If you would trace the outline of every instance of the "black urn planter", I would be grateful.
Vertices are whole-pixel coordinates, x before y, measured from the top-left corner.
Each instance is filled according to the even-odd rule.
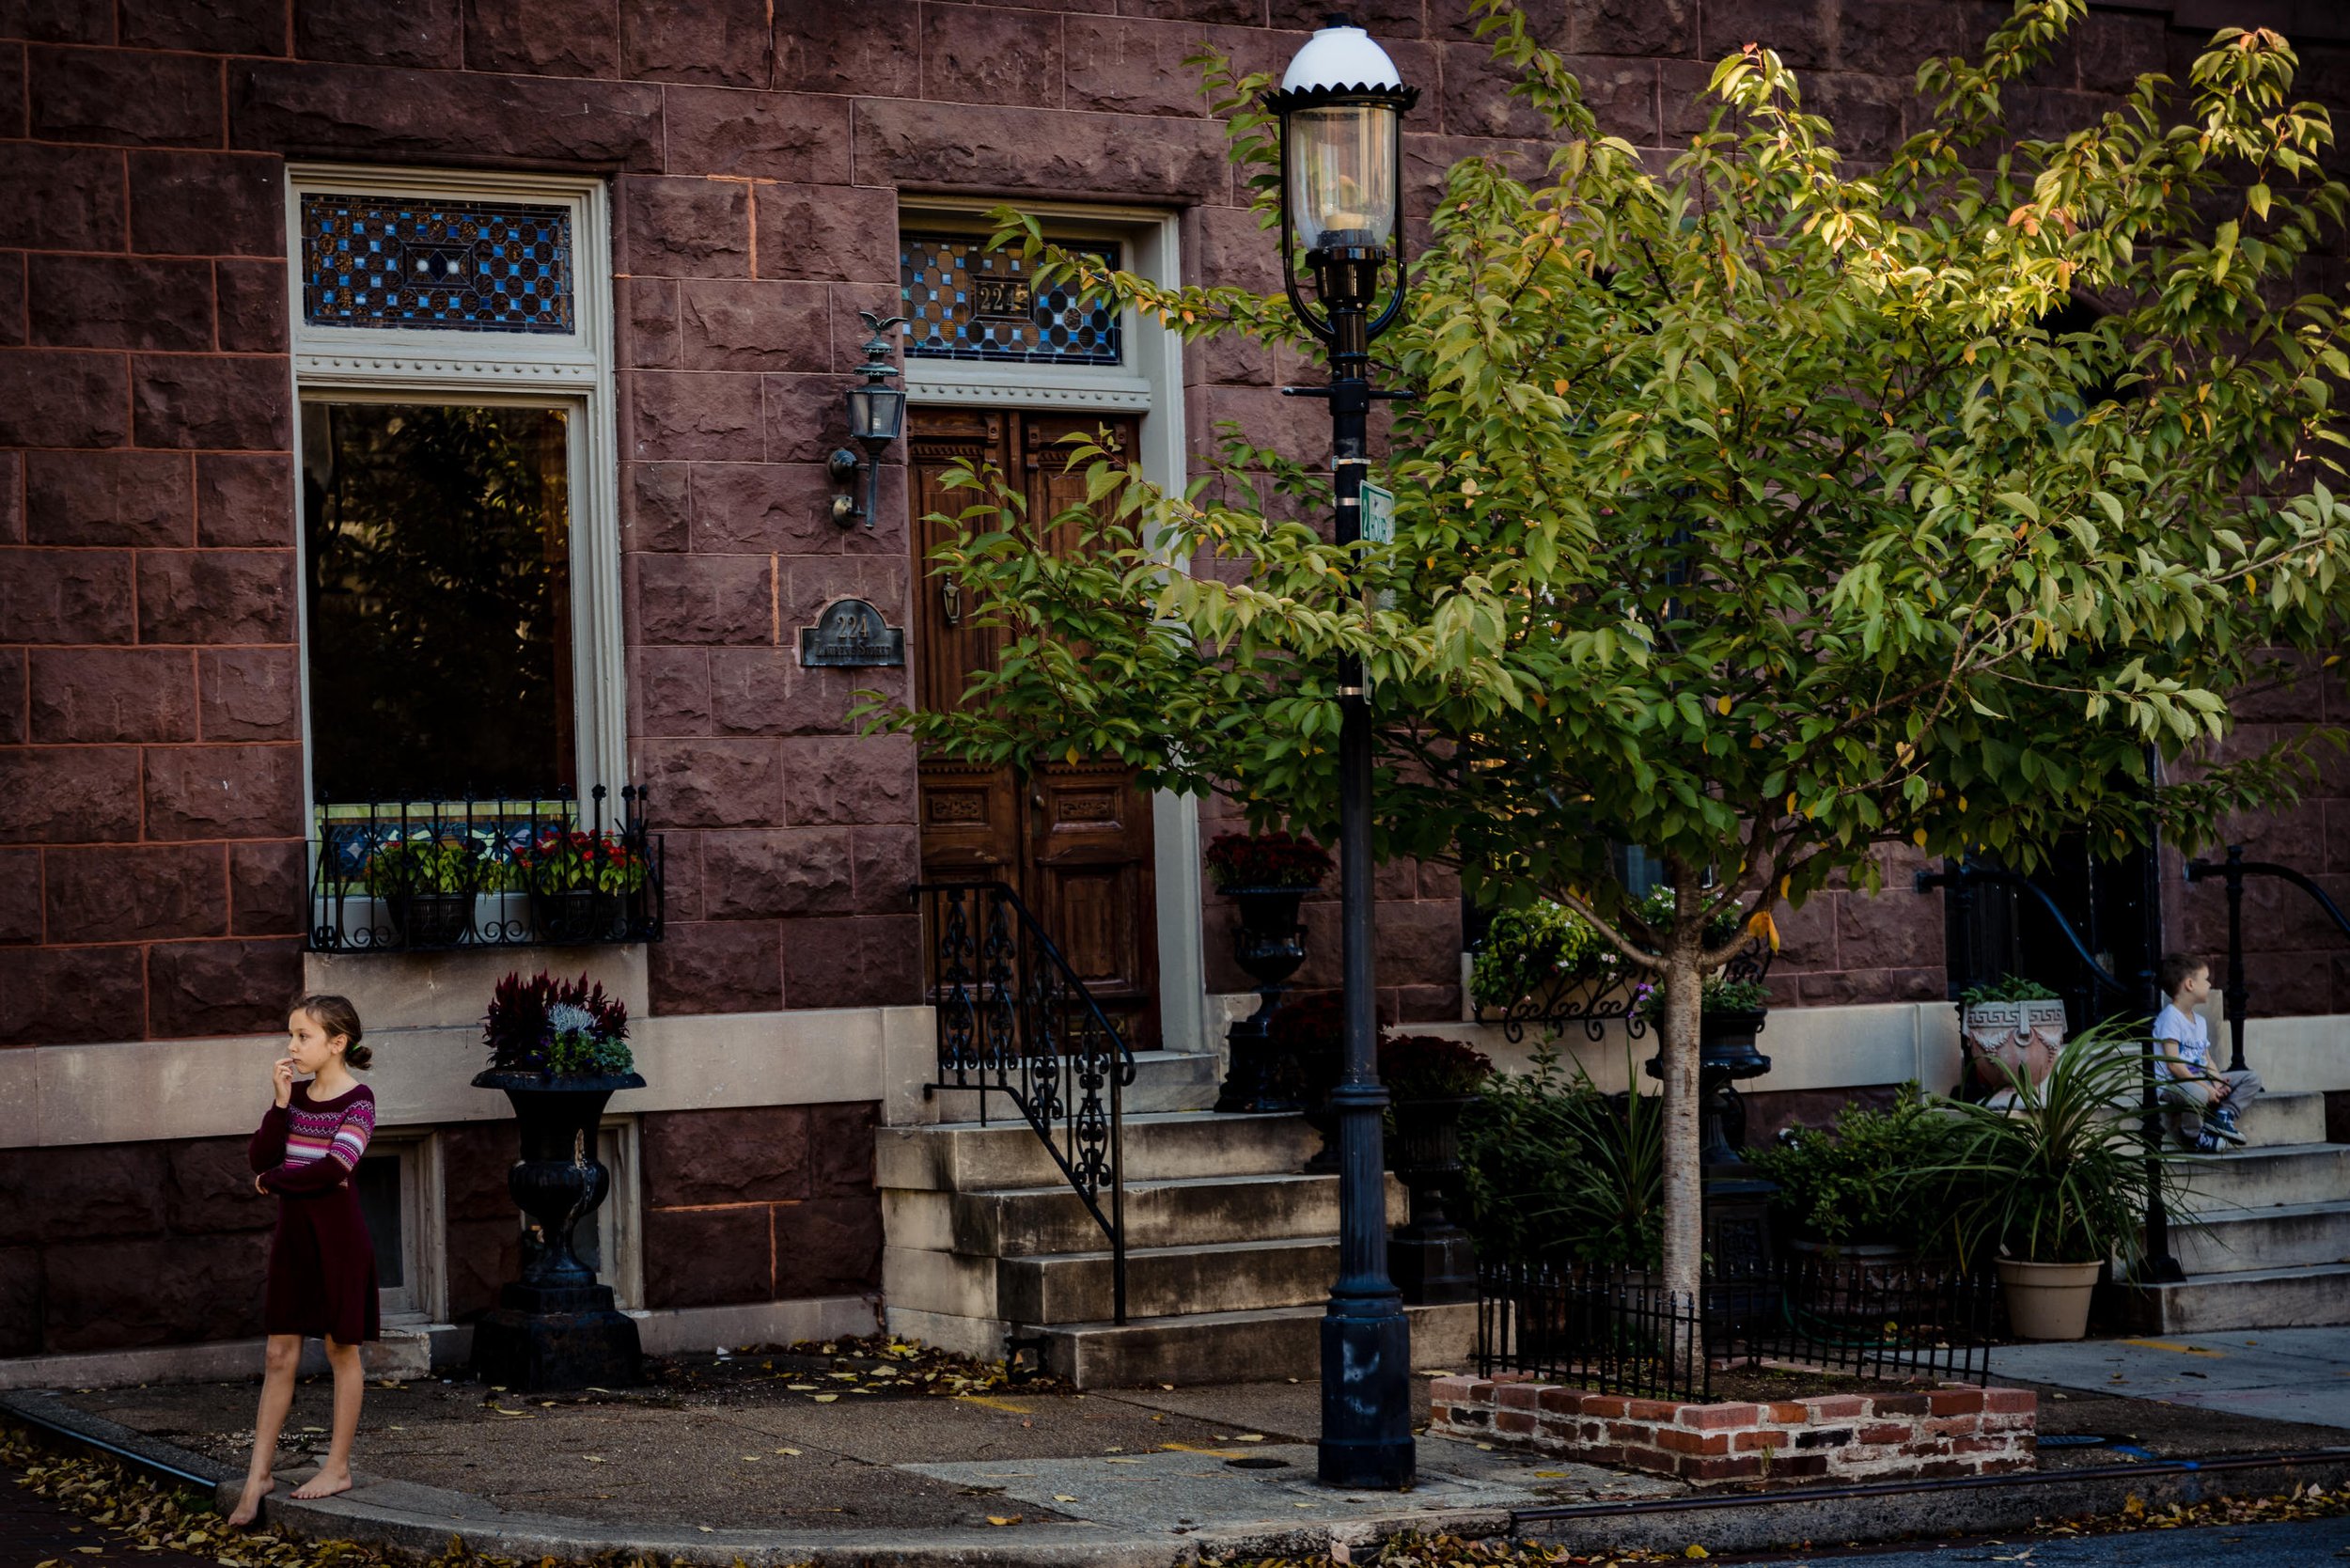
[[[1255,1011],[1228,1028],[1230,1053],[1227,1074],[1214,1108],[1220,1112],[1297,1112],[1302,1106],[1290,1081],[1296,1076],[1275,1060],[1270,1039],[1271,1023],[1288,988],[1286,981],[1305,962],[1304,930],[1299,918],[1300,905],[1312,887],[1239,887],[1221,890],[1237,904],[1240,920],[1234,932],[1234,960],[1256,982],[1261,1001]]]
[[[610,1287],[600,1284],[573,1249],[573,1228],[602,1203],[609,1189],[610,1172],[596,1157],[597,1126],[612,1093],[645,1085],[636,1073],[565,1078],[540,1073],[492,1069],[474,1077],[475,1087],[502,1089],[515,1108],[522,1156],[509,1172],[509,1191],[541,1238],[537,1253],[525,1262],[521,1281],[502,1286],[499,1306],[480,1318],[475,1328],[473,1365],[476,1375],[493,1384],[526,1390],[640,1383],[642,1350],[635,1322],[618,1310]]]
[[[1446,1214],[1447,1190],[1460,1174],[1459,1134],[1462,1115],[1480,1097],[1467,1096],[1395,1101],[1391,1108],[1393,1135],[1387,1150],[1389,1165],[1410,1192],[1409,1219],[1390,1236],[1390,1275],[1408,1304],[1429,1304],[1477,1300],[1478,1286],[1471,1237]]]

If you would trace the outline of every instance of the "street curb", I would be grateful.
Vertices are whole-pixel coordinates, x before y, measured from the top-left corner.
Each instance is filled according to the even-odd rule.
[[[2350,1481],[2350,1447],[2268,1460],[2262,1456],[2150,1464],[2139,1473],[2026,1473],[1982,1479],[1997,1484],[1914,1491],[1895,1485],[1849,1488],[1846,1495],[1810,1495],[1794,1489],[1733,1501],[1719,1496],[1664,1502],[1520,1513],[1511,1535],[1584,1550],[1683,1550],[1695,1544],[1714,1555],[1924,1539],[1948,1539],[2026,1530],[2040,1521],[2120,1513],[2134,1497],[2151,1510],[2231,1496],[2271,1495],[2311,1483],[2336,1488]]]
[[[1516,1511],[1490,1509],[1353,1516],[1340,1525],[1211,1527],[1187,1535],[1136,1534],[1086,1522],[1054,1522],[983,1530],[770,1530],[617,1526],[598,1521],[509,1512],[460,1492],[365,1476],[352,1493],[311,1502],[293,1502],[287,1475],[261,1517],[291,1533],[437,1555],[459,1538],[473,1551],[500,1557],[584,1560],[620,1552],[704,1568],[1193,1568],[1203,1550],[1237,1556],[1318,1555],[1337,1541],[1361,1546],[1403,1531],[1547,1542],[1580,1551],[1703,1547],[1709,1554],[2013,1532],[2044,1519],[2118,1512],[2134,1496],[2152,1509],[2232,1495],[2273,1494],[2298,1484],[2350,1484],[2350,1447],[2299,1454],[2150,1464],[2142,1468],[2008,1475],[1922,1490],[1893,1483]],[[0,1393],[0,1413],[126,1461],[180,1485],[207,1477],[224,1512],[233,1504],[238,1473],[215,1461],[71,1407],[47,1393]]]

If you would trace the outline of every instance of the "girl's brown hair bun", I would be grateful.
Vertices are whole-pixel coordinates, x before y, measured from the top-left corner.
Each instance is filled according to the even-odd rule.
[[[341,995],[309,994],[297,998],[289,1009],[289,1012],[303,1012],[331,1039],[339,1036],[347,1040],[344,1062],[350,1070],[365,1072],[372,1065],[372,1050],[362,1044],[363,1029],[361,1020],[353,1004]]]

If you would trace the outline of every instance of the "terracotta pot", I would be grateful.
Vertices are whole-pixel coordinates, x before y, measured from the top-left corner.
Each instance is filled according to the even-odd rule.
[[[2078,1341],[2085,1337],[2092,1292],[2102,1267],[2101,1263],[2044,1263],[1999,1258],[1995,1266],[2003,1288],[2012,1330],[2018,1339],[2040,1341]]]

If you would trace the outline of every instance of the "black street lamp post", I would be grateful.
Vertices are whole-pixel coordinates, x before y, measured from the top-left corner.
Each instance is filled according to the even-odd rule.
[[[1376,397],[1368,380],[1368,345],[1397,315],[1404,290],[1401,228],[1401,118],[1418,97],[1369,36],[1338,14],[1299,51],[1267,105],[1281,120],[1282,245],[1286,291],[1302,322],[1330,351],[1331,373],[1327,388],[1284,388],[1286,395],[1326,397],[1332,416],[1336,537],[1342,547],[1360,540],[1368,410]],[[1372,761],[1367,693],[1361,660],[1347,655],[1339,666],[1344,1064],[1330,1103],[1338,1120],[1340,1169],[1340,1262],[1322,1327],[1320,1481],[1349,1488],[1399,1488],[1413,1482],[1416,1457],[1410,1427],[1408,1321],[1387,1268],[1381,1121],[1389,1097],[1376,1076],[1372,863],[1370,817]],[[1322,311],[1309,308],[1295,274],[1294,254],[1303,249]],[[1397,268],[1394,287],[1375,318],[1370,313],[1389,259]]]

